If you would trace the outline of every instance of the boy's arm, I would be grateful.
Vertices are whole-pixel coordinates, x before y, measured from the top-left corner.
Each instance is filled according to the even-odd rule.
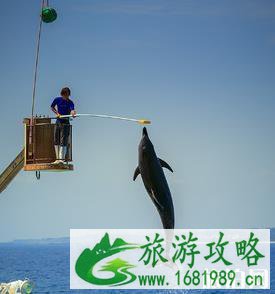
[[[70,100],[71,104],[71,114],[74,118],[76,115],[76,111],[74,105],[75,104],[71,101]]]
[[[51,107],[51,109],[59,118],[60,115],[56,109],[55,107]]]
[[[59,118],[60,115],[57,110],[56,108],[57,102],[56,104],[56,100],[55,98],[51,105],[51,109]]]

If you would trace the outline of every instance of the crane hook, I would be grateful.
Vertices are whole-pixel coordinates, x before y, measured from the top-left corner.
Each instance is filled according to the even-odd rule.
[[[40,171],[36,171],[36,179],[39,180],[40,180],[41,175],[40,177]]]

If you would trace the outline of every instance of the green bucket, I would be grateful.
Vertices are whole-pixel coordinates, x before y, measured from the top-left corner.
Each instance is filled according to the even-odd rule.
[[[54,9],[50,7],[44,7],[42,10],[41,17],[43,22],[48,23],[54,22],[55,21],[57,17],[57,13],[56,13],[55,9]]]

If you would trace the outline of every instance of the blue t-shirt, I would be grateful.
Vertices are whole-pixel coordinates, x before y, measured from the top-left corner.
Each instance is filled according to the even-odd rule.
[[[53,101],[51,105],[51,107],[55,108],[57,105],[57,110],[60,115],[70,115],[72,110],[74,110],[74,105],[73,101],[69,99],[65,99],[62,97],[56,97]]]

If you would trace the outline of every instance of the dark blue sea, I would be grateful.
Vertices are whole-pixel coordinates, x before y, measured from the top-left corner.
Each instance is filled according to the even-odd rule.
[[[112,290],[92,291],[88,290],[74,291],[69,289],[69,245],[18,245],[12,244],[0,244],[0,282],[7,282],[20,279],[28,278],[35,283],[34,293],[86,293],[92,293],[96,294],[111,293],[117,294],[122,293],[127,293],[140,294],[145,292],[151,294],[155,294],[159,293],[163,294],[184,293],[213,293],[224,294],[229,292],[220,290],[216,291],[196,290],[189,291],[183,290],[152,290],[148,291],[126,290]],[[252,293],[256,294],[261,293],[275,293],[275,244],[271,244],[271,290],[234,290],[229,293],[246,293]]]

